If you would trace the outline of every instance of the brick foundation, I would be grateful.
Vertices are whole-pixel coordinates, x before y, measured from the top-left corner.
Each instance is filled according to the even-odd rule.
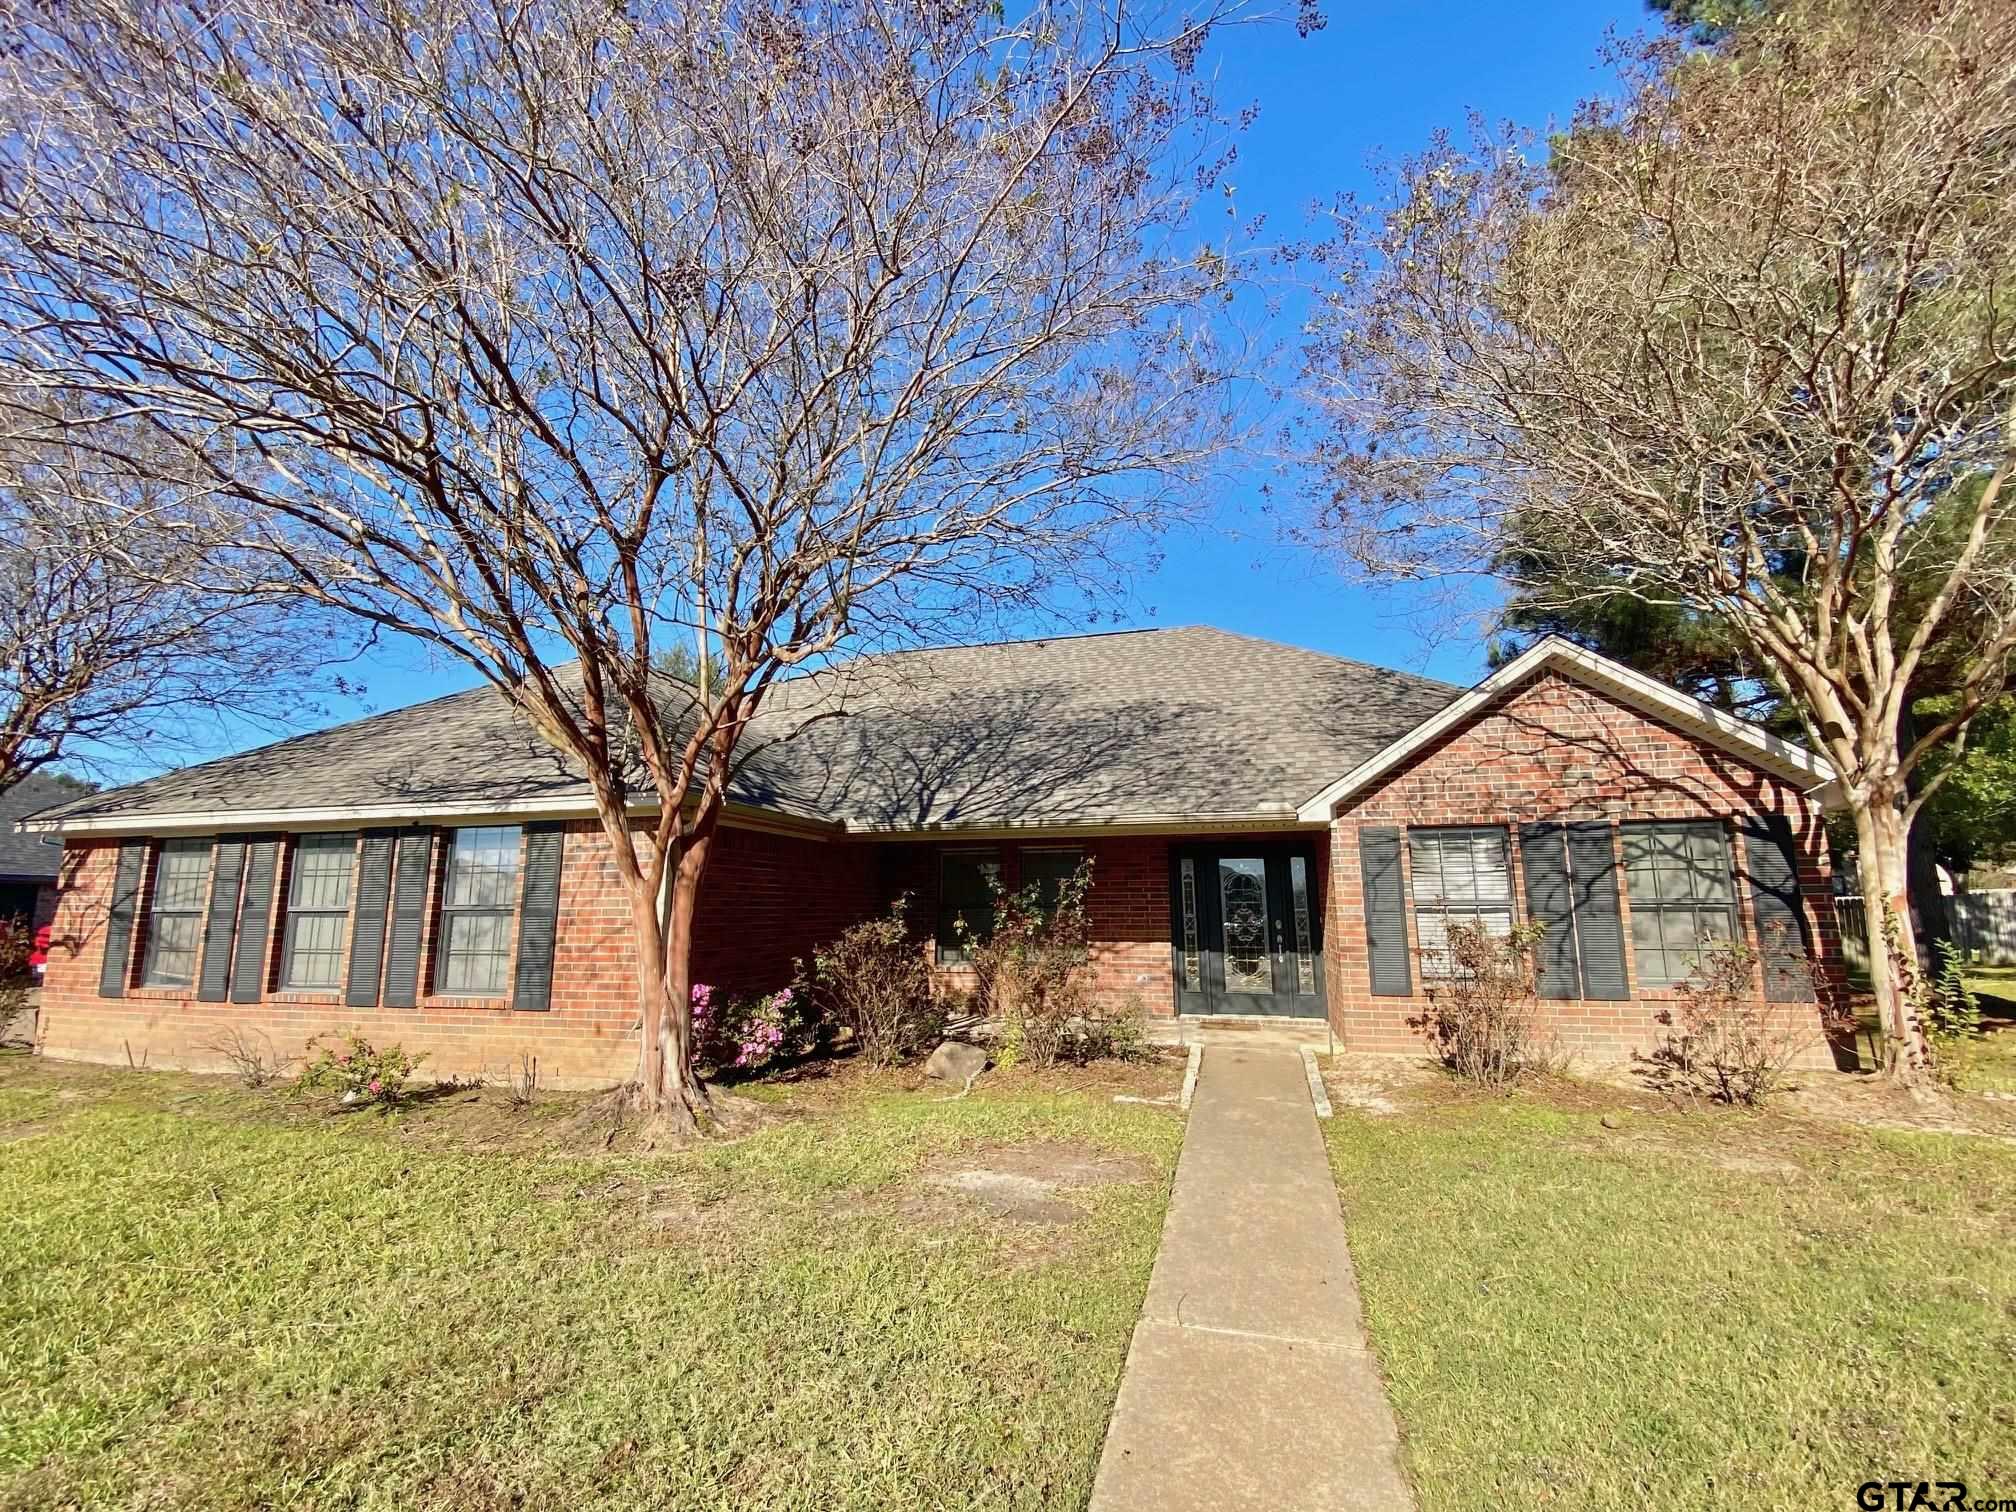
[[[1783,814],[1790,819],[1800,857],[1801,889],[1819,957],[1819,974],[1828,991],[1841,987],[1841,959],[1828,879],[1824,829],[1819,806],[1793,786],[1556,674],[1545,674],[1351,801],[1332,823],[1330,909],[1326,955],[1331,1022],[1348,1050],[1419,1054],[1424,1042],[1411,1023],[1430,1006],[1415,959],[1412,998],[1374,996],[1370,991],[1359,847],[1360,826],[1494,825],[1510,827],[1545,820],[1727,819],[1740,814]],[[1596,1062],[1619,1062],[1654,1048],[1665,1031],[1658,1018],[1676,998],[1671,989],[1640,989],[1629,956],[1629,896],[1620,898],[1633,996],[1625,1002],[1542,1002],[1542,1028],[1569,1055]],[[1815,1069],[1834,1065],[1812,1005],[1779,1005],[1810,1042],[1799,1063]],[[1757,939],[1739,848],[1732,851],[1744,933]],[[1523,917],[1524,889],[1513,844],[1514,894]]]

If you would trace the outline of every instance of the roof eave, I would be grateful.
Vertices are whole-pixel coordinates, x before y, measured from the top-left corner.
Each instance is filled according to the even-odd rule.
[[[17,829],[30,833],[73,835],[162,835],[232,831],[343,829],[361,825],[446,824],[514,819],[593,818],[597,811],[591,796],[562,795],[553,797],[455,801],[429,804],[408,802],[257,809],[111,813],[70,818],[32,816],[17,823]],[[830,835],[841,833],[842,824],[730,800],[723,814],[740,825]],[[631,815],[647,815],[658,811],[656,798],[641,798],[627,805]]]
[[[1800,787],[1827,808],[1839,807],[1838,783],[1832,765],[1819,756],[1631,668],[1553,635],[1538,643],[1304,802],[1297,812],[1307,822],[1328,822],[1342,803],[1484,710],[1521,683],[1544,670],[1557,670],[1687,732]]]

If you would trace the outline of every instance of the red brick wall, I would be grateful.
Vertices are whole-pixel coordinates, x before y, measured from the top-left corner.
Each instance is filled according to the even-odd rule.
[[[122,1064],[129,1058],[162,1068],[223,1069],[212,1043],[229,1027],[263,1034],[280,1055],[297,1056],[311,1035],[352,1028],[428,1055],[427,1072],[443,1076],[503,1075],[523,1052],[539,1057],[542,1079],[555,1086],[603,1086],[627,1077],[634,1061],[637,1016],[628,908],[605,837],[591,820],[566,825],[551,1010],[514,1012],[507,1001],[426,994],[417,1009],[347,1008],[340,992],[282,992],[277,988],[289,851],[282,849],[267,959],[267,989],[259,1005],[198,1002],[188,990],[139,987],[152,871],[143,890],[125,997],[98,996],[106,913],[120,841],[76,841],[66,850],[64,883],[41,1001],[40,1048],[54,1056]],[[770,990],[789,979],[790,961],[872,906],[863,847],[725,827],[716,839],[696,930],[696,963],[714,983],[736,992]],[[437,842],[421,967],[423,988],[431,985],[439,928],[435,906],[447,847]]]
[[[1174,1016],[1175,988],[1171,942],[1171,847],[1186,842],[1163,836],[1120,836],[1072,841],[887,842],[880,846],[879,876],[885,900],[908,892],[915,924],[929,941],[937,920],[941,852],[946,849],[994,851],[1002,861],[1004,886],[1012,891],[1022,884],[1021,856],[1028,849],[1054,849],[1070,843],[1085,851],[1093,861],[1092,884],[1087,897],[1095,994],[1100,1003],[1116,1010],[1137,996],[1151,1015]],[[1279,844],[1282,834],[1264,836],[1188,837],[1231,846]],[[971,990],[972,971],[957,966],[937,968],[939,979],[952,988]],[[1317,852],[1315,872],[1320,893],[1327,837],[1314,834]]]
[[[939,908],[940,856],[945,849],[993,851],[1001,860],[1003,885],[1012,892],[1022,885],[1021,859],[1025,850],[1073,847],[1083,850],[1092,862],[1092,882],[1087,896],[1095,996],[1104,1005],[1118,1009],[1136,996],[1150,1013],[1169,1016],[1174,1012],[1169,923],[1168,840],[1155,837],[1116,837],[1073,841],[888,842],[877,847],[879,884],[885,901],[906,893],[911,899],[910,917],[932,955],[935,974],[943,985],[958,992],[971,991],[974,978],[968,967],[936,965],[935,931]]]
[[[1756,812],[1788,815],[1801,855],[1801,880],[1826,982],[1838,988],[1841,957],[1829,890],[1824,832],[1819,808],[1792,786],[1555,673],[1545,674],[1479,718],[1460,728],[1354,801],[1332,824],[1330,914],[1326,951],[1331,1019],[1347,1049],[1418,1053],[1423,1043],[1409,1022],[1430,1006],[1413,960],[1413,998],[1374,997],[1370,992],[1358,833],[1363,826],[1500,825],[1512,828],[1515,906],[1524,915],[1524,887],[1518,872],[1517,825],[1543,820],[1722,819]],[[1633,999],[1619,1002],[1542,1002],[1543,1028],[1568,1052],[1589,1060],[1622,1060],[1655,1047],[1663,1030],[1656,1017],[1674,1001],[1671,989],[1640,989],[1629,953],[1629,899],[1620,898]],[[1830,1066],[1815,1008],[1784,1007],[1812,1042],[1801,1063]],[[1731,848],[1745,934],[1756,941],[1740,844],[1732,835]]]
[[[737,828],[720,832],[710,855],[693,947],[693,980],[737,994],[773,991],[791,980],[795,963],[879,906],[872,847],[849,841],[822,842]]]

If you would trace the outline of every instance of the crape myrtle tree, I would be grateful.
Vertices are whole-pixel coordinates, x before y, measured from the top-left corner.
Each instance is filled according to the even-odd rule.
[[[1777,688],[1838,773],[1864,882],[1876,995],[1896,1077],[1915,1080],[1927,1054],[1912,992],[1917,953],[1905,901],[1907,830],[1939,782],[1912,778],[1930,754],[1962,743],[1972,717],[2005,689],[2016,632],[2016,488],[2009,485],[2016,369],[2016,12],[2005,6],[1805,0],[1735,24],[1713,52],[1692,51],[1672,37],[1623,50],[1619,98],[1584,105],[1569,129],[1544,144],[1480,127],[1397,167],[1381,204],[1340,206],[1310,358],[1313,388],[1327,415],[1317,522],[1352,562],[1386,575],[1500,574],[1528,610],[1633,598],[1710,617]],[[1930,656],[1944,657],[1942,705],[1901,738],[1914,681]]]
[[[1233,288],[1233,261],[1185,228],[1227,150],[1196,60],[1223,9],[1163,17],[1069,0],[1003,9],[987,0],[221,0],[68,0],[54,7],[19,0],[0,67],[0,319],[24,353],[25,383],[89,396],[171,439],[262,527],[258,540],[298,592],[463,657],[585,774],[631,913],[641,1020],[635,1097],[653,1117],[683,1127],[711,1116],[692,1058],[689,958],[695,906],[739,751],[773,679],[846,650],[931,640],[978,615],[1026,615],[1114,581],[1111,543],[1188,501],[1224,437],[1229,365],[1210,335]],[[653,669],[681,647],[692,653],[690,684]]]
[[[344,656],[342,627],[287,597],[248,598],[238,590],[250,558],[236,546],[243,511],[223,505],[129,423],[71,408],[0,411],[0,792],[58,762],[98,773],[150,766],[250,730],[287,728],[322,713],[322,694],[351,691],[336,670]]]

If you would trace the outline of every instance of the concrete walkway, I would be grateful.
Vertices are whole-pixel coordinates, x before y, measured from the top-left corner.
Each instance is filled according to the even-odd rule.
[[[1091,1499],[1092,1512],[1133,1512],[1137,1509],[1411,1509],[1412,1499],[1397,1463],[1397,1429],[1366,1340],[1336,1192],[1296,1049],[1208,1038],[1171,1203],[1142,1315],[1134,1335]]]

